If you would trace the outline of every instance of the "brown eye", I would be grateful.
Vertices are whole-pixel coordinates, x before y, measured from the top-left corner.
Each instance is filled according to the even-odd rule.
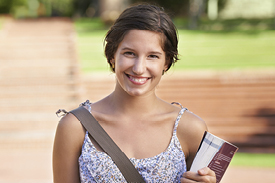
[[[130,56],[134,56],[136,55],[132,52],[125,52],[124,55]]]
[[[149,55],[149,58],[156,59],[158,59],[160,57],[156,55]]]
[[[128,52],[130,51],[126,52],[125,51],[124,55],[136,55],[132,52]]]

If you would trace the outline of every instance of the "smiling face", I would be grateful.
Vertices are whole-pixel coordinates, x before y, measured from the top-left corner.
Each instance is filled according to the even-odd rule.
[[[117,84],[116,89],[121,89],[127,93],[132,96],[140,96],[145,94],[154,93],[155,89],[161,78],[163,70],[167,69],[165,54],[162,48],[161,44],[162,40],[161,33],[145,30],[130,30],[125,36],[121,43],[120,43],[112,61],[115,65],[115,71],[117,80]]]

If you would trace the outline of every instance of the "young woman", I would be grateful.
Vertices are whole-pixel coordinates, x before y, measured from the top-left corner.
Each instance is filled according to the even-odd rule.
[[[200,170],[196,173],[188,171],[191,165],[203,135],[207,128],[203,120],[177,103],[173,104],[164,101],[156,96],[155,90],[163,75],[178,59],[178,52],[177,48],[178,42],[176,29],[168,15],[158,7],[150,5],[139,5],[128,8],[124,11],[107,33],[106,38],[105,54],[112,70],[116,76],[116,85],[114,91],[103,99],[92,104],[88,102],[83,104],[92,114],[104,129],[131,161],[142,176],[146,182],[174,182],[191,183],[195,182],[216,183],[215,173],[207,167]],[[109,156],[103,152],[95,142],[91,140],[79,121],[72,114],[68,114],[60,120],[57,128],[53,153],[53,170],[55,183],[98,182],[126,182],[123,176]]]

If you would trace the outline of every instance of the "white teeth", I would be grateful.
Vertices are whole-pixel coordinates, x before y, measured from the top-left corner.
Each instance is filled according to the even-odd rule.
[[[146,81],[148,79],[146,78],[137,78],[130,76],[128,77],[135,82],[142,83]]]

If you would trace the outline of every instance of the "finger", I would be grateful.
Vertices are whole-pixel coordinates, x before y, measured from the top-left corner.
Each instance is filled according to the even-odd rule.
[[[188,171],[184,173],[183,176],[182,180],[180,181],[183,183],[190,183],[197,182],[198,178],[199,180],[200,175],[198,173],[190,172],[192,171]]]
[[[204,175],[215,176],[215,172],[208,167],[205,167],[203,168],[199,170],[198,169],[198,174],[204,176]]]
[[[216,183],[216,178],[211,176],[200,176],[198,175],[194,180],[186,178],[181,178],[181,183]]]
[[[181,183],[195,183],[196,181],[185,178],[182,178],[180,179]]]
[[[201,176],[199,180],[203,182],[209,182],[209,183],[211,182],[216,183],[216,176],[214,171],[207,167],[205,167],[203,168],[199,170],[198,169],[198,174],[201,175]]]
[[[210,169],[206,167],[206,168],[201,169],[196,173],[188,171],[183,174],[183,178],[181,179],[181,183],[193,183],[197,182],[206,183],[216,183],[216,177],[214,172]],[[199,173],[200,171],[200,175]]]

